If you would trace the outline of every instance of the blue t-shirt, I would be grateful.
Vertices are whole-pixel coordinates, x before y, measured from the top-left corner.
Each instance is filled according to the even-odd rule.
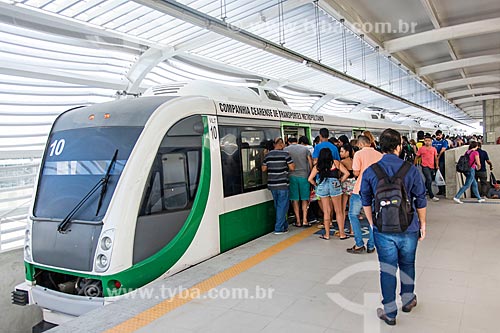
[[[328,141],[324,141],[326,142],[322,142],[315,146],[314,151],[312,157],[313,159],[319,157],[319,152],[320,154],[321,149],[325,148],[329,148],[331,150],[332,154],[334,160],[339,160],[340,162],[340,156],[338,148],[330,142]]]
[[[426,195],[426,190],[424,182],[420,173],[415,166],[412,166],[404,178],[404,183],[410,202],[412,202],[414,209],[419,208],[425,208],[427,204]],[[372,168],[373,167],[368,167],[363,173],[360,193],[363,206],[373,206],[373,201],[378,182],[378,178]],[[401,167],[404,161],[394,154],[384,154],[382,158],[378,163],[387,174],[391,178]],[[420,230],[420,225],[416,209],[412,221],[406,232],[415,232]]]
[[[442,149],[447,150],[448,148],[448,141],[444,139],[440,139],[442,140],[433,140],[432,145],[436,150],[438,154],[438,156]],[[443,153],[440,158],[440,159],[444,159],[444,153]]]
[[[489,160],[489,157],[487,152],[483,150],[478,148],[477,151],[478,151],[481,165],[481,169],[477,171],[483,172],[486,171],[486,160]]]

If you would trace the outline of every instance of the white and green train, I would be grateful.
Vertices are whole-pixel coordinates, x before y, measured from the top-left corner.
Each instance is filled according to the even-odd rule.
[[[334,134],[356,135],[366,128],[376,133],[390,126],[408,134],[413,129],[393,123],[365,121],[294,111],[277,95],[262,88],[231,87],[200,82],[192,83],[155,87],[142,97],[71,109],[60,115],[53,124],[41,164],[29,217],[24,250],[26,274],[26,281],[15,288],[14,301],[19,304],[36,304],[44,309],[44,320],[57,324],[72,316],[78,316],[158,279],[166,277],[272,231],[274,224],[274,210],[270,193],[266,188],[266,176],[260,170],[265,141],[284,135],[316,135],[320,128],[327,127]]]

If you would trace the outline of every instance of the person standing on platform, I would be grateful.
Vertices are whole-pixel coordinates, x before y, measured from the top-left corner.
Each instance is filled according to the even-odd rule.
[[[349,138],[345,135],[340,135],[338,139],[340,142],[341,143],[340,146],[341,147],[346,145],[349,144]]]
[[[343,195],[342,198],[342,209],[345,213],[348,202],[353,191],[356,180],[353,170],[352,166],[354,153],[353,149],[350,144],[345,144],[341,147],[340,154],[341,158],[342,158],[341,162],[345,167],[349,173],[348,177],[342,184]],[[352,227],[349,228],[351,234],[352,236]]]
[[[411,146],[412,147],[415,154],[416,154],[417,150],[418,150],[416,145],[416,141],[414,139],[410,139],[409,142]]]
[[[478,185],[475,176],[476,170],[479,170],[481,167],[479,155],[477,151],[478,147],[478,142],[471,142],[468,150],[466,153],[469,158],[469,162],[470,170],[466,175],[466,179],[464,184],[456,194],[453,199],[457,204],[463,204],[460,198],[470,186],[471,187],[472,193],[477,198],[479,203],[486,201],[480,195],[478,189]]]
[[[424,144],[424,138],[425,136],[424,132],[420,130],[420,131],[417,132],[417,140],[416,144],[417,152]]]
[[[319,132],[320,143],[316,145],[312,156],[313,160],[313,165],[317,164],[318,159],[321,149],[325,148],[329,148],[332,153],[333,159],[340,162],[340,157],[339,148],[335,145],[329,140],[329,130],[326,128],[321,128]],[[319,206],[323,212],[327,209],[334,214],[335,213],[330,200],[330,207],[323,207],[323,202],[321,199],[319,202]],[[330,217],[328,219],[332,221],[337,219],[336,215],[334,218]]]
[[[306,226],[310,226],[307,219],[307,211],[310,194],[310,186],[308,179],[309,174],[312,169],[312,161],[311,154],[307,147],[303,145],[299,145],[295,137],[288,138],[289,146],[283,149],[284,151],[289,153],[295,165],[295,169],[289,173],[289,198],[292,202],[293,209],[296,217],[296,227]],[[302,220],[300,217],[299,201],[301,202],[302,214]]]
[[[336,147],[337,147],[339,154],[340,152],[340,147],[342,143],[335,137],[331,137],[327,140],[331,143]]]
[[[362,132],[362,135],[367,137],[370,141],[370,146],[375,149],[377,150],[377,144],[375,138],[371,132],[367,130],[366,130]]]
[[[299,139],[298,143],[304,146],[309,150],[311,156],[311,158],[314,151],[314,148],[311,144],[310,146],[309,139],[305,136],[301,136]]]
[[[339,228],[339,239],[344,240],[350,238],[345,233],[344,228],[345,214],[342,210],[342,192],[341,183],[345,181],[350,174],[339,160],[334,160],[330,148],[323,148],[320,152],[318,160],[310,174],[308,180],[312,185],[316,187],[316,193],[321,199],[324,216],[323,220],[325,232],[320,238],[330,240],[330,225],[332,213],[331,208],[332,203],[337,217],[337,221]]]
[[[486,164],[489,164],[490,172],[493,168],[493,166],[486,151],[482,150],[482,143],[478,141],[478,150],[480,161],[481,167],[476,173],[476,179],[478,183],[479,188],[479,192],[482,197],[486,197],[488,193],[489,187],[490,187],[487,180],[488,176],[487,173]]]
[[[289,207],[289,191],[288,170],[292,171],[295,169],[295,165],[288,152],[283,151],[285,145],[282,138],[277,138],[274,142],[274,149],[269,152],[264,158],[262,165],[262,171],[268,173],[268,188],[273,196],[276,215],[275,229],[274,234],[282,234],[288,232],[288,224],[285,217]]]
[[[447,140],[443,138],[443,134],[441,130],[437,130],[435,134],[436,134],[436,139],[432,141],[432,145],[436,150],[438,155],[439,169],[444,179],[445,177],[445,151],[449,148],[449,144]],[[439,190],[437,194],[438,195],[445,195],[446,192],[444,184],[443,186],[438,186]]]
[[[398,267],[400,272],[402,308],[403,312],[410,312],[417,304],[417,298],[414,292],[415,284],[415,266],[416,252],[418,240],[423,240],[426,235],[426,200],[424,183],[416,167],[409,164],[409,169],[403,179],[403,183],[408,199],[412,206],[413,213],[410,219],[408,228],[402,232],[396,233],[386,233],[379,230],[374,224],[372,208],[379,180],[372,166],[365,170],[362,181],[361,190],[362,205],[374,234],[374,239],[380,265],[380,280],[383,308],[376,309],[379,318],[389,325],[395,325],[397,313],[396,295],[397,273]],[[383,155],[382,159],[377,163],[388,177],[393,177],[402,167],[405,162],[398,157],[401,149],[401,135],[397,130],[387,129],[380,135],[380,145]]]
[[[329,148],[331,150],[332,154],[334,160],[336,160],[340,161],[340,158],[339,149],[333,144],[328,140],[329,136],[329,131],[327,128],[323,128],[319,130],[320,143],[318,144],[314,147],[314,151],[312,156],[313,160],[313,164],[316,164],[320,153],[321,149],[325,148]]]
[[[421,157],[421,163],[422,169],[425,179],[425,184],[430,198],[434,201],[439,201],[439,198],[435,197],[432,188],[432,183],[435,176],[436,169],[438,164],[437,153],[436,149],[432,145],[432,139],[430,135],[426,135],[424,141],[425,145],[420,148],[417,152],[417,157]],[[415,165],[417,163],[415,160]]]
[[[318,221],[319,211],[320,210],[319,205],[319,198],[316,200],[311,200],[311,196],[309,199],[308,214],[308,219],[309,223],[317,222]],[[301,136],[299,139],[299,144],[303,145],[305,147],[309,150],[311,157],[311,162],[312,160],[312,155],[314,152],[314,147],[309,143],[309,139],[305,136]],[[316,198],[314,191],[313,193],[309,194],[314,198]],[[319,142],[319,135],[318,137],[318,144]],[[312,170],[312,166],[311,169],[309,170]]]
[[[353,247],[346,250],[348,253],[355,254],[360,254],[366,252],[370,253],[374,252],[375,248],[373,237],[373,233],[370,227],[369,236],[366,248],[362,236],[362,230],[360,225],[359,216],[362,209],[362,205],[360,193],[360,189],[364,171],[371,165],[377,162],[382,158],[382,154],[374,149],[369,138],[365,136],[358,136],[358,146],[360,150],[354,154],[352,167],[354,175],[358,177],[355,184],[349,203],[349,210],[348,214],[353,234],[354,232],[355,244]]]
[[[402,149],[401,153],[399,157],[404,160],[409,162],[413,164],[416,156],[416,151],[412,145],[411,145],[406,136],[402,136]]]
[[[446,136],[446,140],[448,143],[448,149],[450,149],[454,148],[453,142],[450,137],[449,135]]]

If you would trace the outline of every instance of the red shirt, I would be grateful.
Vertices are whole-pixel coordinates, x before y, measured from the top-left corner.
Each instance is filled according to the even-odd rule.
[[[422,147],[418,149],[417,153],[417,157],[418,156],[422,158],[422,164],[421,162],[422,167],[428,167],[432,169],[436,168],[435,167],[435,157],[437,157],[437,150],[433,147],[422,146]]]

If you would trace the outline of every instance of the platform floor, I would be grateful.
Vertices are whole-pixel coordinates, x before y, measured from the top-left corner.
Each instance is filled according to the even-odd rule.
[[[377,259],[376,254],[350,255],[344,250],[354,244],[352,239],[342,241],[334,238],[329,241],[318,239],[315,227],[306,229],[291,227],[291,232],[284,235],[268,235],[189,269],[163,281],[154,283],[150,295],[136,295],[135,299],[123,300],[62,325],[50,332],[187,332],[301,332],[427,332],[499,332],[500,296],[500,259],[498,241],[500,237],[500,200],[479,204],[471,200],[462,205],[444,199],[439,202],[428,202],[428,237],[418,246],[416,289],[419,305],[409,314],[399,313],[396,327],[389,327],[376,318],[375,310],[380,300]],[[191,289],[180,297],[169,299],[180,287]],[[192,299],[199,292],[213,287],[217,291]],[[231,293],[238,293],[241,288],[248,288],[248,298],[241,294],[232,297]],[[263,290],[271,292],[271,297],[264,297]],[[256,289],[257,285],[262,293],[257,298]]]

